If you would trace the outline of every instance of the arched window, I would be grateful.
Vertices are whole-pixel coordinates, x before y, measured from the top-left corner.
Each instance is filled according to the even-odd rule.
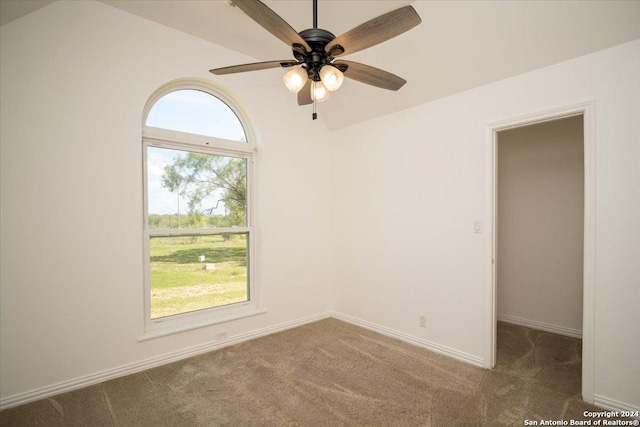
[[[234,141],[246,141],[246,135],[243,126],[235,112],[223,101],[210,93],[194,89],[178,89],[163,96],[156,101],[147,115],[146,126],[219,138]]]
[[[225,90],[208,81],[194,80],[182,80],[163,85],[150,99],[145,108],[143,129],[144,185],[145,305],[145,332],[144,339],[259,313],[255,280],[254,195],[255,137],[245,113]]]

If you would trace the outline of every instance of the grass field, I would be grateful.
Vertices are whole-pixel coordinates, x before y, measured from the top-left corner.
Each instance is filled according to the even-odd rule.
[[[150,239],[151,319],[213,307],[246,301],[248,297],[247,266],[247,234],[235,234],[226,239],[221,235],[205,236],[155,237]],[[215,264],[215,270],[202,270],[199,258],[202,254],[206,257],[204,263]]]

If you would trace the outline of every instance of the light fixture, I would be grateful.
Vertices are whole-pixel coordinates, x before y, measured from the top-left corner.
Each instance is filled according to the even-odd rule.
[[[338,89],[342,84],[344,80],[344,76],[342,72],[337,68],[331,65],[324,65],[320,70],[320,77],[324,86],[330,91],[334,91]]]
[[[313,81],[310,88],[311,94],[311,99],[316,102],[320,102],[324,101],[329,98],[329,92],[326,88],[321,81]]]
[[[283,80],[286,86],[290,91],[294,93],[298,93],[305,85],[307,81],[308,77],[306,70],[301,67],[296,67],[288,72],[284,75]]]

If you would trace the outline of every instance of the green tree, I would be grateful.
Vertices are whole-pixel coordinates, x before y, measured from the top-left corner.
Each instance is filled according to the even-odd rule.
[[[247,206],[246,187],[246,159],[190,152],[176,158],[172,164],[165,166],[162,185],[171,191],[176,192],[187,199],[188,213],[186,223],[192,226],[202,226],[208,223],[217,227],[246,226],[246,210]],[[214,214],[214,210],[224,207],[225,215]]]

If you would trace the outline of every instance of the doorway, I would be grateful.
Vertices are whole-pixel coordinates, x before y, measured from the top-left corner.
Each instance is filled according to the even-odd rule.
[[[497,258],[497,320],[503,322],[576,338],[582,338],[583,243],[584,191],[583,116],[577,115],[570,117],[499,131],[497,142]]]
[[[589,103],[487,125],[486,149],[487,161],[487,228],[486,321],[485,368],[492,368],[496,365],[497,325],[498,319],[556,333],[572,336],[582,335],[582,396],[585,401],[593,403],[594,281],[594,195],[593,104]],[[510,174],[522,169],[518,185],[504,184],[499,188],[499,172],[507,173],[499,159],[500,137],[505,144],[512,137],[531,139],[566,126],[581,126],[583,135],[578,164],[571,166],[555,164],[566,160],[567,152],[555,152],[560,157],[553,159],[553,144],[535,148],[539,154],[534,154],[535,143],[522,143],[501,154],[512,163]],[[541,206],[542,200],[566,199],[566,190],[577,187],[582,192],[562,208],[573,210],[573,215],[582,215],[582,221],[576,225],[565,212],[557,218],[553,219],[553,208]],[[508,203],[515,201],[520,203],[507,222],[507,226],[499,221],[501,209],[500,196],[505,198],[510,193]],[[538,181],[557,182],[563,184],[545,194],[544,187],[537,188],[532,176],[539,173],[544,175]],[[499,276],[521,286],[499,294]],[[547,307],[533,308],[545,293],[555,301]],[[571,264],[570,273],[564,272],[554,279],[552,274],[564,264]],[[568,279],[573,289],[563,289],[558,286],[558,280]],[[577,236],[581,241],[573,241],[571,250],[566,245],[567,236]],[[500,251],[511,264],[506,270],[500,263]],[[514,218],[516,223],[521,220],[520,231],[514,234]],[[505,252],[505,244],[518,246],[510,252]],[[575,157],[577,150],[575,145],[567,148]],[[499,230],[506,238],[507,242],[500,240]],[[570,178],[566,169],[574,169]],[[518,271],[526,274],[517,278]],[[564,185],[564,178],[572,184]]]

